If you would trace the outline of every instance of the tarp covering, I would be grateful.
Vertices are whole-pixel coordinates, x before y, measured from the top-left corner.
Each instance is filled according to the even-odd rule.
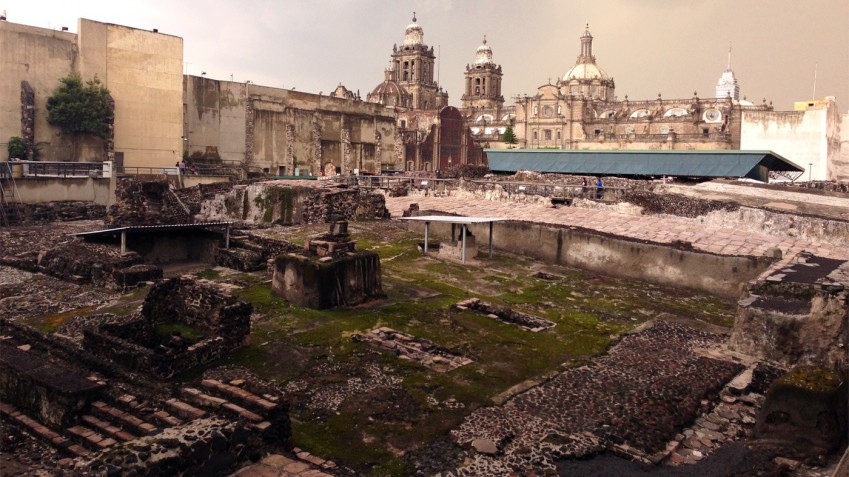
[[[801,172],[805,170],[771,151],[749,151],[731,150],[709,151],[597,151],[503,149],[486,149],[490,170],[496,172],[514,172],[525,170],[547,173],[560,173],[582,175],[641,176],[656,176],[748,178],[765,181],[770,171]]]

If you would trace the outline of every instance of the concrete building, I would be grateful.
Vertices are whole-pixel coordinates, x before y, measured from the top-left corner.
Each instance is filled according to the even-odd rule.
[[[830,97],[824,100],[803,102],[797,102],[794,111],[744,111],[742,118],[740,149],[749,150],[769,149],[809,170],[799,179],[806,180],[825,180],[845,182],[849,180],[849,114],[840,114],[834,98]]]
[[[186,154],[190,160],[238,165],[252,172],[263,172],[276,175],[292,175],[296,173],[315,176],[351,173],[355,170],[378,171],[382,169],[401,169],[403,165],[401,151],[397,145],[395,118],[392,110],[381,105],[356,100],[342,85],[338,86],[336,92],[343,97],[305,93],[251,84],[217,80],[195,76],[185,76],[184,130]]]
[[[0,21],[0,63],[3,73],[0,77],[0,140],[4,147],[11,137],[20,136],[28,146],[28,158],[32,158],[34,148],[38,148],[41,160],[54,161],[80,160],[85,161],[114,160],[117,166],[146,167],[173,166],[180,158],[182,147],[182,78],[183,42],[180,37],[84,19],[79,19],[77,34]],[[46,102],[60,84],[60,79],[73,74],[79,75],[85,81],[97,77],[109,91],[115,103],[113,140],[86,138],[76,145],[56,127],[47,124]]]

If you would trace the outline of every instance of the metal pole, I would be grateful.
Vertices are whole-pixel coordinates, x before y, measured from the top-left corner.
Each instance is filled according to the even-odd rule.
[[[121,249],[120,251],[121,255],[127,254],[126,253],[126,231],[121,231]]]
[[[226,225],[225,238],[225,249],[229,249],[230,233],[230,225],[228,224]]]
[[[461,259],[462,263],[465,263],[466,255],[466,224],[462,224],[461,227],[462,240],[461,253]]]
[[[493,256],[493,222],[489,222],[489,258],[491,259]]]
[[[425,222],[425,226],[424,247],[424,254],[426,255],[428,251],[428,246],[429,226],[430,222]]]

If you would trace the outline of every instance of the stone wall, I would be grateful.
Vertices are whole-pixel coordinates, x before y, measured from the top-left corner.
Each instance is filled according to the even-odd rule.
[[[246,345],[250,329],[250,316],[252,312],[252,305],[222,291],[210,282],[200,281],[182,277],[160,281],[152,287],[146,298],[142,308],[142,315],[152,324],[171,322],[179,322],[223,338],[228,345],[235,346]]]
[[[52,202],[32,204],[26,203],[18,204],[6,208],[5,211],[9,220],[9,225],[19,225],[42,222],[58,222],[82,220],[103,220],[106,215],[106,206],[89,202],[73,201],[62,201],[60,202]]]
[[[137,225],[183,224],[192,223],[193,219],[190,209],[171,191],[168,183],[160,181],[138,181],[130,179],[122,179],[116,184],[115,202],[109,209],[106,223],[113,227]]]
[[[319,183],[303,181],[275,181],[234,187],[229,193],[216,195],[215,199],[204,201],[201,207],[200,216],[205,220],[239,220],[255,222],[286,224],[321,223],[328,222],[331,216],[351,221],[384,218],[388,217],[384,196],[359,189],[352,189],[328,183]]]
[[[731,348],[750,355],[759,356],[790,367],[798,364],[818,366],[844,373],[849,372],[849,360],[846,355],[849,344],[849,291],[846,287],[849,282],[849,265],[845,261],[841,266],[834,260],[822,259],[801,253],[793,263],[782,262],[779,267],[768,272],[759,280],[749,284],[747,297],[740,303],[729,343]]]
[[[96,395],[101,386],[66,368],[47,361],[26,346],[16,348],[0,341],[0,401],[14,405],[39,418],[42,422],[57,426],[64,425],[74,420],[91,397]]]
[[[305,256],[292,253],[278,256],[275,262],[272,285],[272,292],[297,305],[317,309],[324,309],[342,305],[356,305],[369,298],[382,296],[380,265],[379,255],[369,251],[359,251],[350,255],[346,255],[328,260]]]
[[[131,370],[152,373],[157,376],[166,378],[224,356],[235,349],[247,345],[250,329],[251,305],[218,289],[213,285],[204,281],[198,282],[189,278],[176,278],[159,281],[153,286],[145,299],[140,316],[133,319],[113,320],[94,328],[83,330],[85,349],[98,356],[102,356]],[[162,324],[183,324],[204,334],[195,342],[187,337],[177,336],[166,337],[157,335],[155,327]]]
[[[257,433],[251,432],[244,424],[217,418],[205,418],[195,420],[185,425],[166,429],[154,436],[145,437],[112,448],[99,454],[89,461],[88,467],[92,470],[107,475],[125,475],[148,476],[171,475],[222,476],[230,474],[237,463],[247,459],[250,452],[255,452],[259,445]]]

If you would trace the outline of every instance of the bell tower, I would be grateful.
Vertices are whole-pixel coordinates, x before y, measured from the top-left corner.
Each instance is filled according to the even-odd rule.
[[[483,43],[478,47],[474,63],[466,66],[465,75],[465,89],[462,98],[462,108],[467,109],[475,109],[500,110],[504,103],[504,99],[501,93],[502,71],[501,66],[494,64],[492,50],[484,36]]]

